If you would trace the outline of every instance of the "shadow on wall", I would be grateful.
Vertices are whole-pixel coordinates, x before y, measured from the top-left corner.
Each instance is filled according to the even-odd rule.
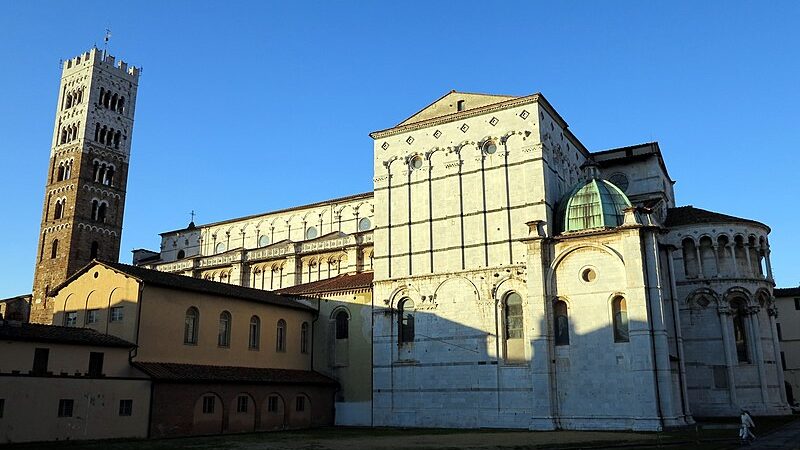
[[[596,316],[602,311],[581,311],[581,305],[552,305],[546,319],[525,317],[532,306],[497,308],[492,301],[462,306],[474,310],[460,315],[469,326],[436,315],[436,305],[403,305],[403,309],[375,308],[374,381],[375,425],[430,427],[480,427],[604,429],[656,429],[662,427],[657,382],[653,369],[653,343],[647,322],[627,322],[627,314],[618,314],[616,322],[609,308],[607,326],[596,328],[589,325],[600,321]],[[657,369],[671,371],[673,380],[678,383],[678,365],[675,361],[671,367]],[[482,329],[480,323],[491,324],[491,330]],[[677,402],[681,396],[673,390]]]

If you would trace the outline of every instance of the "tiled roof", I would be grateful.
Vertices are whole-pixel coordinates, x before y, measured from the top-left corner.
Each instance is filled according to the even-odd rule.
[[[132,364],[156,380],[165,381],[200,382],[218,382],[268,384],[311,384],[334,385],[338,384],[335,380],[316,372],[308,370],[298,370],[267,368],[259,368],[228,366],[217,366],[171,363],[147,362],[136,362]]]
[[[800,297],[800,287],[795,287],[791,288],[774,288],[773,293],[774,297]]]
[[[0,340],[39,342],[114,347],[132,348],[136,346],[129,342],[111,335],[103,334],[92,329],[27,323],[14,323],[0,321]]]
[[[113,270],[123,273],[139,280],[146,284],[151,284],[174,289],[184,290],[218,295],[291,308],[316,311],[309,306],[292,299],[280,296],[273,292],[244,287],[236,285],[195,278],[119,263],[95,261],[95,263],[103,265]],[[72,280],[92,267],[93,263],[90,263],[55,289],[57,292]]]
[[[214,222],[199,225],[192,228],[188,227],[183,229],[178,229],[161,233],[159,234],[162,236],[197,228],[205,227],[205,228],[252,219],[258,217],[289,212],[292,211],[315,207],[328,204],[344,202],[354,200],[361,198],[369,198],[374,196],[374,194],[371,190],[370,192],[361,193],[302,205],[256,214],[230,219]]]
[[[371,288],[373,279],[373,272],[363,272],[352,274],[344,274],[331,278],[303,284],[277,290],[275,292],[281,294],[298,295],[307,294],[311,294]]]
[[[665,227],[670,227],[695,224],[734,222],[752,224],[764,227],[769,228],[761,222],[718,213],[698,208],[689,205],[687,206],[677,207],[668,209],[667,217],[665,223]]]

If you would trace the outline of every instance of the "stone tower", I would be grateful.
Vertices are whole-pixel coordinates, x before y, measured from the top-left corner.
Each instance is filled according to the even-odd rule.
[[[88,52],[64,62],[60,86],[45,194],[34,279],[30,321],[41,323],[51,323],[53,305],[47,300],[48,290],[56,286],[93,259],[117,261],[119,256],[128,167],[138,82],[140,69],[117,61],[103,51],[94,48]]]

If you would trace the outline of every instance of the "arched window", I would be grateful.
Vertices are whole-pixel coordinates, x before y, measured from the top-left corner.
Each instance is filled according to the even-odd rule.
[[[197,344],[198,338],[199,310],[195,307],[190,307],[186,312],[185,319],[184,340],[184,344]]]
[[[686,238],[682,243],[682,252],[685,276],[688,278],[693,278],[699,276],[699,266],[696,247],[694,241],[690,238]]]
[[[71,160],[65,164],[64,175],[64,179],[69,179],[71,176],[71,172],[73,164],[73,160]]]
[[[183,250],[179,250],[177,254],[177,259],[181,259],[185,258],[185,251]]]
[[[51,259],[55,259],[57,257],[58,251],[58,239],[54,239],[52,243],[51,250]]]
[[[336,328],[335,337],[337,339],[349,339],[349,317],[348,312],[342,309],[335,316],[335,330]]]
[[[562,300],[557,300],[554,304],[553,309],[554,333],[555,345],[569,345],[569,324],[567,303]]]
[[[65,179],[65,170],[64,163],[60,163],[58,168],[57,175],[57,180],[55,181],[61,181]]]
[[[503,301],[504,343],[505,358],[507,362],[520,362],[524,361],[524,323],[522,299],[518,293],[514,292],[510,292],[505,297]]]
[[[259,317],[254,315],[250,318],[249,333],[249,343],[248,345],[249,349],[258,349],[260,344],[260,321]]]
[[[93,241],[91,245],[90,255],[90,259],[97,259],[99,252],[99,244],[97,241]]]
[[[744,303],[738,299],[730,302],[730,306],[732,311],[732,319],[734,331],[734,337],[738,361],[747,363],[750,362],[748,348],[748,344],[747,333],[745,325],[745,314]]]
[[[101,223],[105,223],[106,222],[106,218],[107,204],[103,202],[99,206],[97,212],[97,221]]]
[[[103,182],[104,185],[111,186],[113,182],[114,172],[114,168],[112,167],[108,167],[105,173],[105,176]]]
[[[97,142],[99,142],[100,132],[100,124],[98,123],[96,123],[95,133],[94,136],[94,140]]]
[[[627,311],[627,307],[625,298],[618,296],[612,300],[613,327],[614,335],[614,342],[629,342],[629,325]]]
[[[93,200],[92,202],[92,206],[91,217],[93,221],[97,221],[98,213],[99,202],[97,200]]]
[[[523,338],[523,317],[522,298],[517,292],[510,292],[505,299],[505,340]]]
[[[231,325],[231,314],[227,311],[223,311],[220,315],[219,323],[218,346],[223,347],[230,347]]]
[[[121,132],[119,131],[117,131],[114,135],[113,139],[114,143],[114,147],[117,149],[119,149],[121,138]]]
[[[281,319],[277,322],[276,341],[276,351],[281,352],[286,352],[286,324],[285,320]]]
[[[64,206],[61,200],[57,200],[55,205],[54,212],[54,219],[61,219],[63,216],[63,206]]]
[[[404,297],[398,304],[398,343],[400,345],[413,342],[415,337],[414,322],[414,317],[412,312],[414,308],[414,304],[413,300]]]
[[[300,343],[301,353],[309,353],[309,326],[308,322],[303,322],[301,326],[301,341]]]
[[[122,96],[119,98],[117,111],[120,113],[124,113],[124,108],[125,98],[126,97]]]

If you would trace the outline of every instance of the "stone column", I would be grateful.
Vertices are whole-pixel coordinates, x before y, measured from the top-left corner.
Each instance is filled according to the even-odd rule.
[[[787,404],[788,400],[786,396],[784,375],[780,360],[780,346],[777,334],[775,320],[778,315],[778,311],[774,303],[774,298],[772,298],[767,310],[769,320],[770,332],[773,347],[776,371],[781,403]]]
[[[662,407],[662,419],[665,425],[677,425],[674,418],[678,415],[673,401],[671,368],[669,357],[668,335],[664,318],[663,301],[663,292],[661,287],[662,271],[660,264],[657,240],[653,231],[647,229],[642,231],[642,237],[645,241],[643,258],[645,274],[645,288],[647,292],[647,300],[650,304],[650,311],[655,351],[654,358],[655,370],[658,383],[658,394]]]
[[[768,247],[764,249],[765,266],[766,264],[767,273],[764,275],[770,280],[774,280],[771,265],[770,257],[770,253],[771,253]]]
[[[759,324],[758,313],[761,307],[755,306],[750,306],[747,310],[751,333],[753,344],[753,356],[757,365],[758,371],[759,382],[761,390],[762,400],[766,409],[769,399],[764,361],[761,341],[760,322]]]
[[[747,264],[748,269],[750,274],[754,274],[753,268],[752,265],[752,261],[750,251],[750,247],[749,243],[743,243],[744,248],[745,248]]]
[[[702,261],[702,256],[700,250],[700,244],[698,240],[698,243],[695,245],[696,255],[698,266],[698,277],[701,278],[705,278],[704,269]]]
[[[551,330],[550,312],[551,308],[547,277],[550,264],[551,243],[547,240],[544,230],[544,221],[528,222],[529,235],[525,242],[528,246],[527,257],[527,299],[529,318],[536,324],[529,330],[530,348],[530,374],[534,393],[531,397],[531,420],[529,428],[533,430],[552,430],[556,428],[558,411],[556,385],[555,358]]]
[[[731,243],[727,245],[730,247],[734,272],[734,276],[738,278],[740,276],[739,271],[738,264],[736,256],[735,247],[735,242]]]
[[[720,264],[718,252],[718,246],[715,242],[712,246],[714,257],[715,262],[716,274],[713,276],[719,277],[721,273],[720,266]]]
[[[730,405],[737,405],[737,399],[735,385],[735,374],[734,376],[735,359],[733,353],[735,349],[732,344],[731,323],[729,319],[732,312],[727,305],[718,307],[718,315],[721,329],[728,379]]]

